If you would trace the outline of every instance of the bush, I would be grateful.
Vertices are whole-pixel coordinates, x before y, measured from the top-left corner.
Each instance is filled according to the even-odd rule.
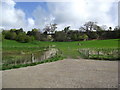
[[[54,41],[67,41],[68,40],[67,35],[65,32],[61,31],[57,32],[55,32],[54,39]]]
[[[6,39],[15,40],[17,35],[15,32],[6,31],[5,34],[3,34],[5,38]]]
[[[16,39],[16,41],[23,42],[21,43],[26,43],[30,42],[34,40],[34,37],[33,36],[29,36],[24,33],[20,33],[20,35],[19,33]]]
[[[20,35],[19,33],[16,39],[16,41],[23,42],[25,42],[26,35],[24,33],[20,33]]]
[[[87,40],[88,40],[88,37],[85,33],[82,37],[82,39]]]

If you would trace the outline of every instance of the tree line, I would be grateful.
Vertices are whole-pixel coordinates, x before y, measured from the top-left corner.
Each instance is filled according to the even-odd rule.
[[[106,26],[102,26],[102,27],[96,24],[98,23],[90,21],[88,22],[87,22],[82,26],[78,29],[80,30],[72,30],[71,31],[70,26],[65,27],[64,30],[58,31],[56,31],[57,27],[57,24],[51,24],[46,26],[43,30],[43,32],[42,32],[38,29],[35,28],[30,31],[26,32],[22,29],[23,28],[17,29],[3,30],[2,33],[2,37],[4,41],[4,39],[15,40],[19,42],[25,43],[30,42],[35,40],[42,41],[56,41],[60,42],[67,41],[81,41],[97,39],[97,40],[112,39],[118,39],[120,36],[120,27],[118,26],[116,26],[113,30],[111,26],[107,31]]]

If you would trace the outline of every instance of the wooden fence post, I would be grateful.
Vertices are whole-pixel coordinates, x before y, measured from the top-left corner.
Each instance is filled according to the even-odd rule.
[[[46,59],[46,52],[44,55],[44,59]]]
[[[15,61],[15,66],[16,64],[16,59]]]
[[[34,63],[34,56],[32,52],[31,57],[31,62]]]
[[[88,59],[89,57],[89,49],[88,51]]]
[[[97,53],[98,55],[98,59],[99,57],[99,49]]]

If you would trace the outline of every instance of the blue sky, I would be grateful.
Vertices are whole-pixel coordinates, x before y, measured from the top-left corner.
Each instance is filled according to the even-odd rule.
[[[57,23],[58,25],[58,30],[62,30],[65,26],[71,26],[71,29],[79,29],[85,22],[92,21],[97,22],[99,26],[106,25],[107,25],[107,27],[111,26],[113,27],[117,26],[118,18],[117,2],[115,2],[115,0],[76,0],[71,0],[71,2],[16,2],[12,0],[5,0],[4,5],[2,5],[2,9],[1,13],[3,14],[1,21],[2,21],[2,27],[6,29],[15,28],[23,28],[27,31],[32,29],[33,28],[40,28],[41,30],[47,25],[51,23]]]
[[[46,5],[46,2],[16,2],[15,8],[18,9],[20,9],[24,11],[26,15],[26,17],[30,17],[34,18],[32,14],[35,9],[39,6],[43,7],[47,12],[48,9]]]

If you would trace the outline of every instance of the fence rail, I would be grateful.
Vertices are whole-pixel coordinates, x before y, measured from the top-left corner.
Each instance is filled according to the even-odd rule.
[[[88,49],[90,48],[86,49],[80,49],[78,50],[80,54],[81,57],[86,58],[93,59],[97,59],[110,60],[120,60],[120,58],[119,54],[120,48],[96,48]]]
[[[42,53],[41,51],[32,53],[31,54],[27,54],[23,53],[25,54],[13,55],[14,54],[7,56],[7,55],[3,57],[9,57],[7,58],[9,59],[5,58],[5,61],[3,58],[2,62],[3,65],[13,65],[24,64],[28,64],[36,62],[39,62],[47,59],[53,57],[58,54],[59,54],[59,50],[55,48],[47,48],[49,49],[45,49]]]

